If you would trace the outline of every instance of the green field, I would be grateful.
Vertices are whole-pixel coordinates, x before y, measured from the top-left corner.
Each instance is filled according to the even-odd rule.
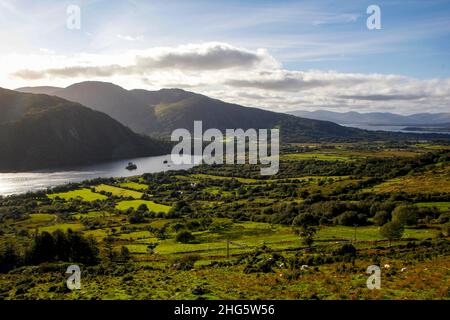
[[[281,159],[286,160],[296,161],[297,160],[313,160],[334,161],[346,161],[350,159],[350,157],[343,155],[332,154],[320,153],[306,152],[308,153],[298,153],[286,154],[282,155]]]
[[[254,183],[259,181],[256,179],[252,179],[236,177],[232,177],[220,176],[205,174],[191,174],[193,175],[189,175],[193,178],[203,180],[201,179],[222,180],[230,180],[234,179],[240,182],[245,183]]]
[[[105,200],[107,199],[107,196],[93,192],[90,189],[84,188],[80,189],[61,193],[48,194],[47,196],[51,199],[61,198],[62,199],[67,201],[75,199],[80,199],[84,201],[88,201]]]
[[[74,231],[78,231],[84,229],[84,227],[82,224],[72,223],[59,223],[61,224],[57,224],[45,227],[39,228],[39,232],[44,232],[44,231],[48,232],[52,232],[57,230],[61,230],[66,231],[69,229],[73,230]]]
[[[125,188],[131,189],[139,191],[143,191],[148,189],[148,185],[143,184],[135,182],[126,182],[118,184],[120,187]]]
[[[96,192],[105,192],[110,193],[115,196],[120,197],[139,199],[142,197],[143,193],[137,191],[125,189],[113,186],[102,184],[95,187]]]
[[[150,210],[156,212],[161,212],[168,213],[171,208],[170,206],[162,205],[163,204],[158,204],[152,201],[144,200],[128,200],[124,201],[121,201],[117,203],[116,208],[120,210],[126,210],[130,208],[137,209],[140,205],[145,204],[148,208]]]
[[[442,211],[450,211],[450,202],[420,202],[415,204],[418,206],[421,207],[435,207]]]
[[[393,141],[330,143],[308,142],[281,146],[280,173],[270,177],[261,177],[259,166],[241,165],[196,166],[186,171],[169,171],[139,176],[82,182],[65,192],[49,193],[47,197],[41,193],[0,198],[0,299],[194,299],[449,299],[450,232],[449,201],[450,155],[446,147],[425,143]],[[82,290],[68,291],[65,284],[67,264],[80,264],[83,274]],[[366,285],[368,265],[381,265],[383,278],[381,290],[369,290]],[[69,255],[59,249],[66,245]],[[138,209],[144,203],[149,210]]]

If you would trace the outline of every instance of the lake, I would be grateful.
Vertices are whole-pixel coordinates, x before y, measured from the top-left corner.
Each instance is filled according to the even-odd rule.
[[[372,131],[384,131],[399,132],[406,133],[425,134],[429,134],[433,133],[440,134],[450,134],[450,132],[446,131],[414,131],[404,130],[405,127],[409,127],[406,125],[382,125],[360,124],[339,124],[343,126],[344,126],[357,128]],[[421,127],[419,126],[413,126],[416,127]]]
[[[134,176],[149,173],[161,172],[171,170],[180,170],[192,168],[195,165],[189,164],[185,164],[177,165],[172,163],[170,154],[164,156],[146,157],[120,160],[116,161],[86,166],[76,167],[55,171],[39,171],[27,172],[5,173],[0,173],[0,195],[4,196],[25,193],[29,191],[36,191],[60,185],[97,178],[124,177]],[[130,171],[125,168],[129,162],[133,162],[137,165],[137,169]]]

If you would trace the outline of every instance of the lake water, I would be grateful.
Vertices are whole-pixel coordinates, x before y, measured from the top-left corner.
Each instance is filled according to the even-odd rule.
[[[28,172],[6,173],[0,173],[0,195],[5,196],[15,194],[25,193],[29,191],[36,191],[59,185],[87,180],[96,178],[125,177],[140,175],[146,173],[150,173],[161,172],[171,170],[179,170],[192,168],[195,165],[187,164],[173,164],[170,155],[163,156],[137,158],[121,160],[93,165],[69,168],[57,171],[40,171]],[[137,169],[130,171],[125,168],[129,162],[133,162],[137,165]]]
[[[450,132],[446,131],[441,132],[435,131],[416,131],[402,130],[408,125],[396,125],[398,126],[390,125],[379,125],[359,124],[340,124],[343,126],[351,127],[372,131],[382,131],[401,132],[406,133],[427,134],[433,133],[446,134],[450,134]]]

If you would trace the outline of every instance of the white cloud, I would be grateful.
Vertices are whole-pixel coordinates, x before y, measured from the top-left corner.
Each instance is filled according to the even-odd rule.
[[[129,89],[134,88],[158,89],[164,87],[179,87],[209,95],[213,97],[236,103],[280,111],[286,111],[298,109],[332,109],[338,111],[354,110],[359,111],[387,110],[405,114],[417,112],[448,112],[450,101],[450,79],[417,79],[400,75],[351,73],[317,70],[299,71],[287,70],[264,49],[251,50],[217,42],[207,43],[129,51],[119,54],[96,54],[60,55],[42,50],[38,54],[25,56],[17,55],[5,57],[5,62],[0,67],[0,74],[7,75],[0,78],[0,84],[7,83],[9,87],[40,85],[50,85],[65,86],[76,82],[88,80],[100,80],[113,82]],[[39,70],[33,66],[40,66]]]
[[[125,35],[117,34],[117,38],[122,39],[120,40],[133,41],[138,41],[143,39],[143,36],[137,36]]]

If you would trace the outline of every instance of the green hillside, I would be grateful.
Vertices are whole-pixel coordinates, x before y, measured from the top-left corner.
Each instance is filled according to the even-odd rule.
[[[4,171],[17,170],[26,170],[85,164],[124,158],[128,158],[141,156],[160,155],[170,151],[165,144],[137,134],[105,114],[94,111],[79,104],[71,102],[55,97],[21,93],[4,89],[0,89],[0,140],[0,170]]]

